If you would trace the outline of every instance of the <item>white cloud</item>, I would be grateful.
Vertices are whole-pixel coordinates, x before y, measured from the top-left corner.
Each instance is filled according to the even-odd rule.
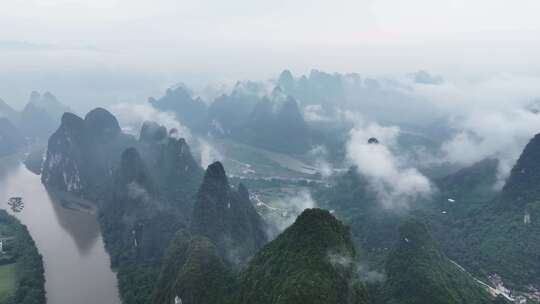
[[[174,128],[178,131],[176,135],[190,141],[192,137],[189,129],[181,124],[175,117],[175,115],[171,113],[158,111],[149,104],[127,103],[121,103],[110,106],[111,112],[115,115],[121,124],[121,125],[134,126],[138,127],[142,125],[143,122],[148,121],[152,121],[164,126],[169,130]]]
[[[214,162],[218,161],[222,161],[224,157],[210,142],[204,139],[199,137],[198,139],[197,137],[198,148],[200,152],[200,157],[201,165],[203,168],[207,168],[208,166]]]
[[[529,30],[540,29],[540,24],[534,14],[540,9],[540,2],[533,0],[518,0],[510,2],[503,0],[477,0],[473,1],[461,0],[443,1],[421,0],[398,1],[386,0],[375,1],[373,10],[377,17],[378,24],[387,31],[403,33],[431,33],[438,34],[450,32],[455,33],[461,33],[470,31],[511,30],[527,29]]]
[[[169,135],[178,138],[184,138],[192,148],[192,152],[199,153],[199,157],[202,167],[205,168],[212,163],[216,161],[220,161],[224,159],[223,155],[209,140],[192,134],[189,128],[185,127],[176,117],[173,113],[160,111],[148,104],[128,103],[120,103],[110,106],[110,110],[118,119],[124,130],[134,131],[139,130],[143,122],[148,121],[152,121],[166,127],[168,131],[176,129],[176,133]],[[134,132],[136,136],[138,136],[138,132]]]
[[[371,187],[377,194],[380,201],[385,208],[405,207],[412,201],[419,198],[429,196],[432,191],[432,186],[428,178],[421,174],[418,170],[407,165],[407,161],[394,152],[390,147],[396,147],[396,142],[399,132],[399,128],[395,127],[383,127],[373,123],[364,124],[358,123],[350,132],[350,138],[346,146],[346,152],[347,158],[357,169],[359,173],[368,178]],[[375,137],[379,142],[379,144],[369,144],[368,141],[371,137]]]
[[[150,200],[150,196],[146,189],[140,186],[137,182],[133,181],[127,185],[127,191],[129,198],[133,199],[140,200],[143,202],[147,202]]]
[[[527,143],[534,135],[540,132],[540,116],[528,110],[531,102],[540,96],[540,78],[506,75],[497,75],[489,78],[477,81],[463,81],[459,83],[448,83],[438,86],[416,86],[412,92],[428,99],[445,113],[450,121],[450,126],[457,131],[453,137],[442,145],[443,160],[463,165],[470,165],[489,157],[499,158],[498,182],[497,187],[502,186],[512,167]]]
[[[319,145],[312,148],[308,153],[313,159],[313,165],[322,176],[323,177],[327,177],[331,176],[334,170],[333,165],[328,161],[329,153],[326,147],[322,145]]]
[[[371,269],[368,265],[355,261],[349,257],[339,254],[332,252],[328,253],[329,260],[332,265],[337,268],[342,269],[354,268],[359,280],[366,283],[376,283],[385,282],[386,278],[385,274]]]
[[[317,206],[310,193],[307,189],[300,189],[297,193],[286,196],[286,197],[274,200],[269,205],[273,212],[271,215],[266,217],[268,224],[268,229],[267,233],[271,239],[283,231],[292,224],[293,224],[296,219],[305,209],[316,208]]]
[[[325,113],[324,108],[320,105],[306,105],[303,110],[303,115],[305,120],[309,122],[325,122],[330,121],[333,119],[326,114],[328,113]]]

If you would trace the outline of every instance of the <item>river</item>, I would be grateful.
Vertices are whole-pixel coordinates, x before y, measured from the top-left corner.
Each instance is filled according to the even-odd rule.
[[[93,213],[79,211],[62,207],[60,202],[48,193],[40,181],[40,177],[30,172],[19,160],[2,158],[0,169],[0,208],[5,208],[27,226],[30,233],[43,257],[45,270],[47,299],[48,304],[120,304],[116,277],[110,267],[110,258],[106,252],[96,217]],[[19,213],[13,213],[8,207],[6,201],[13,196],[22,196],[25,208]]]

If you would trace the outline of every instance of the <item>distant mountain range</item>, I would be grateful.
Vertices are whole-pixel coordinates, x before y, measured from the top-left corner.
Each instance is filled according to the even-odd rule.
[[[193,98],[190,92],[183,86],[167,90],[166,95],[158,99],[151,98],[150,103],[157,109],[174,113],[180,121],[193,130],[205,134],[209,133],[217,137],[231,138],[251,145],[275,151],[291,153],[303,153],[310,149],[315,139],[314,131],[310,129],[304,120],[303,115],[296,100],[290,96],[285,95],[280,88],[276,87],[270,96],[260,96],[258,92],[250,92],[245,85],[239,82],[230,95],[222,95],[208,106],[199,98]]]
[[[118,275],[120,292],[125,303],[309,303],[438,304],[499,303],[518,302],[524,299],[534,300],[539,277],[538,240],[538,173],[535,169],[540,161],[540,136],[536,136],[526,147],[502,190],[492,189],[499,162],[488,159],[434,181],[438,191],[404,209],[396,210],[381,208],[369,180],[353,167],[325,183],[303,184],[311,188],[318,205],[332,212],[316,208],[304,210],[294,223],[271,241],[269,225],[258,211],[254,197],[243,183],[232,185],[222,164],[216,161],[204,171],[193,157],[187,141],[176,137],[176,132],[154,122],[144,122],[138,137],[123,133],[116,118],[106,110],[97,107],[83,118],[71,113],[64,113],[59,127],[49,139],[41,180],[50,190],[63,191],[94,200],[99,209],[99,218],[106,246]],[[241,124],[220,125],[241,138],[267,145],[281,140],[263,132],[272,129],[298,137],[297,130],[309,131],[294,100],[277,88],[270,97],[258,99]],[[171,92],[172,96],[180,96],[189,104],[198,101],[183,93]],[[242,103],[244,99],[228,96],[223,103]],[[251,138],[248,129],[259,136]],[[259,181],[266,186],[273,181]],[[286,145],[293,152],[295,145]],[[235,120],[220,118],[230,123]],[[230,115],[242,115],[233,111]]]
[[[42,95],[36,92],[32,92],[30,99],[21,112],[17,111],[10,107],[7,103],[0,99],[0,122],[2,127],[0,131],[0,156],[12,153],[26,145],[33,142],[45,142],[57,127],[64,112],[70,112],[70,109],[58,102],[55,96],[48,92]]]
[[[8,118],[4,117],[0,117],[0,156],[8,155],[15,152],[21,148],[21,147],[25,146],[27,142],[25,137],[18,128],[16,128],[13,124]]]

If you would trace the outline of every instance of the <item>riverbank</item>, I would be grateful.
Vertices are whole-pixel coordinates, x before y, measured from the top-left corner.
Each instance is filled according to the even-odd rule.
[[[44,269],[42,257],[39,253],[36,245],[25,226],[18,220],[14,217],[10,215],[4,210],[0,210],[0,241],[2,241],[2,246],[0,246],[0,262],[4,263],[0,268],[0,302],[7,304],[30,303],[43,304],[46,302],[45,293],[45,282]]]
[[[45,285],[47,304],[92,304],[96,303],[105,304],[120,304],[116,276],[110,266],[110,258],[105,250],[101,233],[94,211],[80,204],[93,204],[84,201],[64,202],[54,193],[49,192],[42,184],[39,176],[29,171],[21,161],[20,157],[13,157],[11,161],[4,165],[5,170],[0,172],[0,208],[8,208],[7,202],[10,197],[21,197],[24,202],[24,209],[20,212],[9,212],[26,225],[43,259],[46,280]]]

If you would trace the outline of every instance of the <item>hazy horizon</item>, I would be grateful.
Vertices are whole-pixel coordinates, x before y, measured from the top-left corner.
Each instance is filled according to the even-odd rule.
[[[22,0],[6,2],[0,16],[0,24],[5,30],[0,33],[0,63],[4,67],[0,73],[0,97],[18,109],[23,106],[32,90],[53,92],[63,102],[83,112],[94,106],[126,102],[143,102],[150,96],[161,95],[166,88],[182,82],[196,89],[211,85],[229,84],[239,80],[265,80],[275,77],[285,68],[297,75],[309,73],[311,69],[344,73],[355,72],[368,77],[399,76],[419,70],[426,70],[450,79],[475,81],[501,75],[540,78],[540,60],[535,56],[540,50],[540,21],[533,15],[540,7],[538,1],[515,1],[510,7],[503,1],[454,1],[450,2],[417,0],[399,3],[386,0],[322,2],[296,1],[251,2],[239,0],[222,3],[218,1],[125,1],[51,0],[41,1]]]

